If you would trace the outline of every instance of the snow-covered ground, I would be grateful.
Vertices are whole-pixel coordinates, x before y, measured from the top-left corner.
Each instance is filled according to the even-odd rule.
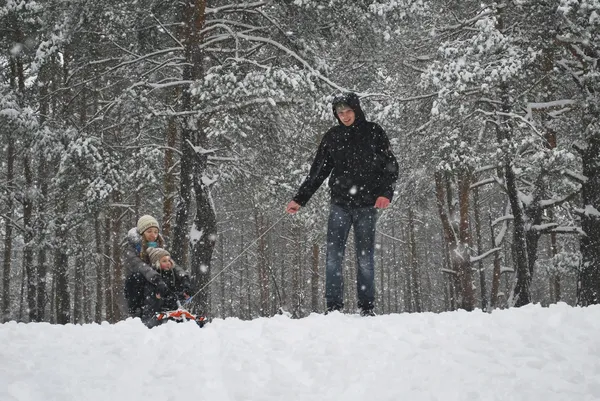
[[[493,400],[534,401],[600,400],[600,307],[574,308],[562,304],[548,308],[533,306],[490,313],[460,312],[389,315],[370,318],[335,313],[327,316],[315,314],[298,321],[283,316],[246,322],[235,319],[216,320],[201,330],[194,323],[166,325],[148,331],[138,320],[130,320],[113,325],[55,326],[47,324],[26,324],[8,323],[0,326],[0,401],[69,401],[263,400],[284,401],[294,400],[429,401],[489,401]]]

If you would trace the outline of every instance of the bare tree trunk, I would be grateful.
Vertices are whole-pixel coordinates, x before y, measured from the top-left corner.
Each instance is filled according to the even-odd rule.
[[[23,322],[24,320],[23,316],[24,314],[24,304],[25,290],[27,277],[25,273],[25,269],[21,269],[21,284],[19,298],[19,306],[18,310],[19,310],[17,322]]]
[[[407,312],[414,312],[413,304],[412,289],[413,288],[412,281],[412,277],[410,265],[410,260],[408,264],[403,264],[404,282],[404,310]],[[408,248],[406,252],[410,255],[411,251],[409,241],[410,243],[410,231],[407,225],[403,231],[403,237]]]
[[[483,250],[482,243],[481,227],[480,210],[478,190],[476,187],[473,194],[474,198],[474,213],[476,234],[477,248],[478,253],[480,256]],[[487,299],[486,282],[484,266],[482,260],[479,260],[478,264],[479,274],[480,293],[481,301],[481,307],[483,311],[487,311]]]
[[[35,321],[40,322],[44,321],[45,317],[45,310],[47,302],[46,288],[47,260],[47,248],[45,235],[45,231],[47,223],[47,218],[46,214],[48,198],[48,182],[49,178],[46,154],[42,149],[38,156],[38,162],[37,177],[39,185],[39,193],[37,197],[37,215],[36,228],[38,240],[37,271],[37,298],[35,314]],[[39,83],[40,87],[40,127],[44,127],[49,111],[49,104],[47,99],[48,91],[48,80],[47,78],[49,66],[43,66],[40,71]]]
[[[85,263],[85,259],[83,247],[79,246],[77,250],[77,255],[75,261],[74,291],[73,314],[75,324],[82,324],[84,321],[84,295],[83,286],[84,274],[83,272]],[[82,228],[78,227],[78,238],[84,238],[84,234]]]
[[[291,298],[292,304],[292,316],[295,318],[300,318],[300,276],[300,271],[302,263],[302,245],[299,239],[303,237],[300,234],[300,229],[297,229],[296,237],[298,240],[295,247],[296,251],[296,256],[295,265],[292,271],[292,294]]]
[[[582,213],[581,218],[582,230],[586,235],[580,237],[580,250],[582,255],[580,280],[581,284],[581,290],[579,303],[584,306],[595,304],[600,304],[600,218],[592,213]],[[600,135],[597,131],[588,138],[585,149],[582,150],[583,174],[588,180],[582,184],[582,200],[584,210],[600,211]],[[594,109],[596,118],[599,114],[598,109]]]
[[[14,179],[15,145],[13,134],[8,134],[7,143],[6,166],[6,180],[9,184],[9,192],[7,197],[6,206],[5,226],[4,235],[4,243],[3,266],[2,321],[5,322],[11,319],[10,300],[11,300],[10,293],[12,252],[13,240],[14,208],[14,200],[12,190],[15,190],[13,185]]]
[[[101,223],[99,214],[96,214],[94,222],[95,244],[95,259],[94,257],[96,272],[96,304],[94,318],[95,322],[99,323],[102,322],[102,312],[104,304],[104,271],[102,251],[102,246]]]
[[[219,314],[223,319],[226,313],[225,310],[226,300],[225,296],[226,292],[226,277],[224,273],[222,273],[220,279],[220,299]],[[223,271],[225,264],[224,250],[225,248],[224,244],[225,240],[225,237],[222,233],[219,237],[220,249],[220,253],[219,257],[220,261],[220,271]]]
[[[59,324],[66,324],[71,323],[71,314],[70,295],[68,281],[68,256],[63,248],[65,241],[60,241],[59,246],[55,252],[54,259],[54,279],[56,284],[55,288],[56,294],[56,322]],[[65,239],[65,234],[63,233],[59,233],[56,238]]]
[[[193,189],[195,193],[197,210],[194,224],[194,232],[202,233],[203,237],[195,240],[192,246],[191,278],[195,285],[201,288],[210,280],[210,261],[215,240],[216,230],[215,214],[210,201],[209,189],[202,181],[206,170],[207,154],[196,154],[194,146],[199,146],[205,149],[207,141],[206,134],[201,122],[195,121],[195,117],[190,117],[185,120],[181,129],[181,140],[182,154],[181,158],[179,199],[176,217],[176,227],[173,243],[173,257],[184,265],[187,260],[184,244],[190,242],[189,233],[187,229]],[[183,80],[190,81],[202,78],[203,74],[203,52],[199,49],[203,38],[202,32],[205,22],[206,0],[194,0],[182,3],[181,10],[182,31],[181,36],[184,42],[186,63],[184,65]],[[186,90],[181,95],[181,110],[186,111],[192,110],[194,105],[191,92]],[[208,310],[209,289],[205,288],[196,298],[196,304],[202,310]]]
[[[320,252],[318,243],[314,242],[312,246],[312,259],[311,282],[311,308],[312,312],[319,312],[319,256]]]
[[[472,284],[472,272],[471,268],[470,255],[468,251],[468,244],[470,243],[468,214],[469,204],[470,173],[464,169],[458,170],[458,205],[459,209],[458,224],[451,220],[449,216],[453,216],[455,212],[451,199],[449,180],[446,174],[439,172],[435,173],[436,191],[436,196],[438,211],[444,231],[444,236],[448,245],[451,262],[457,285],[459,307],[471,311],[474,307],[474,296]]]
[[[52,273],[52,282],[50,290],[50,315],[49,319],[51,324],[56,324],[57,322],[57,316],[56,305],[57,301],[56,290],[56,281],[54,277],[55,275],[53,271]]]
[[[472,273],[472,265],[470,259],[470,254],[468,250],[468,246],[471,242],[469,231],[469,218],[468,214],[469,208],[469,193],[471,182],[471,173],[461,168],[458,174],[459,204],[459,243],[460,255],[457,260],[459,269],[459,280],[461,284],[461,291],[463,296],[461,308],[470,311],[474,309],[475,302],[474,297]]]
[[[104,229],[104,263],[103,265],[105,277],[104,297],[105,303],[105,318],[110,324],[115,322],[113,310],[114,301],[113,300],[113,292],[114,282],[112,278],[112,273],[110,256],[111,254],[110,244],[111,236],[111,222],[110,215],[108,212],[105,216]]]
[[[113,277],[112,309],[113,313],[113,322],[116,322],[122,319],[122,312],[124,308],[124,282],[121,259],[120,244],[119,246],[121,235],[121,217],[119,214],[119,208],[115,207],[113,209],[112,226],[111,235],[112,233],[112,260],[114,264]],[[118,204],[121,202],[121,196],[120,192],[116,191],[112,193],[113,199],[113,203]]]
[[[497,307],[498,299],[498,295],[500,286],[501,270],[501,258],[499,252],[494,255],[493,269],[492,280],[492,284],[490,298],[490,305],[491,309],[495,309]],[[489,217],[489,221],[491,234],[491,249],[495,248],[499,245],[496,244],[494,230],[492,223],[492,218],[490,213]]]
[[[259,238],[258,245],[257,263],[258,265],[258,281],[260,300],[259,316],[268,316],[269,310],[269,278],[267,268],[267,242],[265,236],[262,236],[268,224],[265,224],[263,214],[255,210],[256,237]]]
[[[508,196],[511,206],[513,217],[513,242],[515,259],[514,261],[516,269],[517,281],[514,289],[513,300],[514,306],[519,307],[531,303],[530,294],[531,276],[527,259],[527,251],[524,216],[518,196],[518,191],[516,185],[516,178],[512,168],[512,163],[506,161],[505,168],[505,176]]]
[[[553,268],[550,275],[550,282],[551,302],[556,303],[561,301],[561,280],[560,273]],[[550,254],[552,258],[554,265],[555,259],[558,254],[557,235],[555,232],[550,232]],[[554,218],[554,214],[552,209],[548,209],[548,216],[552,222]]]
[[[418,264],[418,256],[416,240],[414,218],[414,213],[411,207],[409,208],[408,215],[409,220],[408,225],[409,232],[410,264],[412,280],[412,289],[414,305],[414,312],[422,312],[421,288]]]
[[[399,267],[397,259],[396,246],[396,241],[393,241],[392,244],[393,271],[393,277],[394,299],[394,313],[400,313],[399,306],[399,293],[400,289],[399,284]],[[395,231],[395,224],[392,224],[392,237],[396,238]]]
[[[177,135],[177,128],[176,119],[173,117],[169,119],[167,129],[167,148],[165,149],[164,164],[165,162],[164,183],[163,219],[162,226],[162,233],[164,237],[169,238],[171,237],[171,225],[173,220],[174,206],[174,198],[176,190],[176,176],[174,170],[175,165],[174,154],[174,149],[176,145]]]
[[[380,298],[380,303],[381,313],[384,314],[385,312],[385,291],[384,284],[385,276],[384,272],[385,266],[384,260],[383,235],[381,235],[380,238],[380,249],[379,247],[380,265],[379,271],[380,277],[380,287],[378,291]]]

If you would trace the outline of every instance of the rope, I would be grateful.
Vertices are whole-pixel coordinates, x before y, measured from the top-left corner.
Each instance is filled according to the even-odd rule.
[[[188,299],[186,303],[190,302],[193,297],[194,297],[207,287],[226,270],[230,267],[245,253],[255,244],[263,237],[268,233],[280,222],[286,217],[287,217],[287,213],[286,213],[274,223],[264,232],[252,242],[239,254],[229,263],[224,267],[217,273],[205,284]]]

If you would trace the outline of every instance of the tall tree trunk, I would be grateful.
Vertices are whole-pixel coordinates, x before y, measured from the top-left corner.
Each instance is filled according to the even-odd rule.
[[[188,224],[193,190],[195,185],[194,174],[200,174],[197,179],[203,177],[203,171],[195,167],[199,160],[193,146],[201,146],[205,144],[198,139],[205,139],[205,133],[195,134],[199,123],[194,117],[184,118],[181,130],[181,155],[179,196],[175,221],[175,230],[173,238],[173,248],[172,252],[174,259],[185,265],[187,261],[184,244],[189,242]],[[206,0],[194,0],[181,3],[181,13],[180,18],[182,23],[181,36],[185,49],[185,59],[183,74],[183,80],[189,81],[200,79],[203,75],[203,53],[199,48],[202,38],[202,31],[205,21]],[[194,104],[191,91],[187,90],[182,92],[181,101],[181,111],[192,111]],[[202,303],[206,303],[208,298],[208,291],[204,291],[200,296]],[[194,269],[199,270],[200,266],[192,266],[192,274],[195,274]],[[202,227],[202,223],[195,226],[199,231]],[[198,205],[198,212],[204,206]],[[197,249],[197,256],[199,257],[200,249]],[[196,277],[196,281],[200,281],[201,277]],[[201,220],[201,215],[196,217]],[[195,195],[201,197],[201,193]],[[210,274],[210,270],[204,273]],[[208,268],[210,264],[204,267]]]
[[[104,232],[104,261],[105,289],[104,299],[105,301],[106,321],[113,323],[115,322],[113,310],[114,301],[113,300],[113,290],[114,284],[110,257],[111,223],[110,215],[108,212],[105,217]]]
[[[71,311],[68,272],[68,256],[64,249],[66,241],[60,241],[54,256],[54,279],[56,283],[56,322],[59,324],[66,324],[71,323]],[[64,239],[66,235],[63,233],[59,233],[56,238]]]
[[[9,193],[7,194],[4,239],[3,269],[2,298],[2,321],[5,322],[11,319],[10,300],[11,267],[12,259],[13,235],[14,213],[14,202],[13,193],[14,187],[12,183],[14,182],[15,142],[13,135],[9,133],[7,138],[6,165],[6,180],[9,184]]]
[[[550,232],[550,255],[552,259],[553,263],[553,268],[550,274],[550,283],[551,303],[556,303],[561,301],[561,280],[560,273],[555,269],[556,258],[558,251],[557,236],[556,232]],[[552,209],[548,209],[548,216],[552,222],[554,218],[554,214]]]
[[[258,282],[260,298],[259,316],[268,316],[269,310],[269,278],[267,264],[267,241],[264,235],[262,236],[267,227],[264,220],[264,215],[256,210],[255,212],[256,236],[260,238],[258,242],[257,265],[258,269]]]
[[[400,289],[399,284],[399,267],[397,259],[396,245],[396,241],[392,241],[392,250],[393,272],[393,277],[394,299],[394,313],[400,313],[399,306],[399,293]],[[396,238],[395,231],[395,224],[392,224],[392,234],[391,232],[392,237]]]
[[[469,192],[471,184],[471,173],[465,169],[461,169],[458,174],[459,206],[459,243],[458,247],[460,254],[456,260],[458,264],[458,275],[461,286],[462,298],[462,303],[461,307],[466,310],[470,311],[474,309],[474,296],[472,274],[472,264],[470,260],[470,254],[467,247],[471,244],[469,225]]]
[[[98,323],[102,322],[102,312],[104,304],[104,276],[105,278],[102,251],[102,230],[99,212],[95,217],[94,223],[95,243],[95,255],[94,259],[96,271],[96,299],[94,321]]]
[[[523,212],[516,185],[516,178],[512,167],[512,163],[507,161],[504,167],[505,176],[508,196],[511,207],[513,218],[513,235],[514,261],[517,281],[514,290],[512,303],[517,307],[523,306],[531,302],[530,294],[531,278],[527,257],[527,238],[525,232],[525,224]]]
[[[380,278],[380,284],[378,292],[380,299],[380,303],[379,301],[381,313],[384,314],[385,312],[385,289],[384,284],[385,276],[384,271],[385,265],[384,261],[383,240],[383,234],[380,237],[380,246],[379,250],[380,262],[379,272]]]
[[[435,176],[436,198],[439,216],[441,220],[445,238],[449,249],[449,255],[456,281],[456,288],[458,292],[458,303],[460,308],[471,311],[474,307],[474,297],[470,256],[467,246],[470,242],[468,213],[469,209],[469,192],[471,180],[471,173],[464,167],[458,171],[458,218],[451,218],[455,213],[450,191],[449,178],[444,172],[436,172]]]
[[[173,219],[174,206],[173,202],[176,189],[176,176],[174,170],[175,163],[174,156],[174,150],[177,138],[177,126],[176,119],[173,117],[169,119],[167,129],[167,148],[165,149],[164,190],[163,212],[162,233],[165,238],[171,238],[171,226]]]
[[[580,250],[582,255],[580,280],[581,288],[579,303],[584,306],[600,303],[600,217],[598,213],[600,209],[600,132],[591,133],[585,148],[582,152],[583,174],[587,179],[582,185],[582,199],[584,212],[581,216],[582,231],[586,234],[580,237]]]
[[[476,233],[476,237],[478,254],[481,255],[483,250],[482,243],[480,209],[478,189],[476,187],[473,194],[474,198],[473,202]],[[487,299],[486,282],[484,266],[481,259],[478,264],[479,275],[480,291],[481,303],[481,307],[483,311],[487,311]]]
[[[501,257],[498,251],[494,256],[493,268],[492,279],[492,284],[490,298],[490,308],[493,309],[497,307],[498,301],[498,297],[500,285],[501,271]],[[491,249],[495,248],[500,244],[497,244],[495,239],[494,228],[492,224],[492,218],[490,213],[489,218],[489,222],[491,234],[490,238],[491,242]]]
[[[220,278],[220,304],[218,309],[220,318],[225,318],[226,314],[225,308],[226,304],[226,284],[227,278],[223,270],[225,266],[225,259],[224,252],[225,246],[224,247],[225,237],[222,232],[219,236],[219,240],[220,250],[219,254],[220,266],[220,271],[222,271]]]
[[[311,281],[311,308],[312,312],[319,312],[319,256],[320,252],[318,243],[314,242],[312,246],[312,258]]]
[[[412,284],[410,261],[409,263],[403,263],[404,287],[404,312],[414,312],[413,304],[412,289],[413,285]],[[403,231],[402,229],[402,234],[408,249],[407,249],[406,253],[410,254],[410,231],[407,225]]]
[[[74,291],[73,310],[74,324],[80,324],[84,323],[84,301],[85,301],[83,288],[84,282],[84,276],[85,256],[83,247],[81,243],[78,250],[77,248],[77,255],[75,259]],[[77,234],[78,238],[84,238],[84,232],[81,226],[77,230]]]
[[[48,266],[47,265],[47,251],[48,247],[45,234],[47,222],[47,218],[46,214],[48,198],[48,187],[49,175],[46,151],[42,149],[38,155],[37,181],[39,186],[37,198],[37,218],[35,230],[37,234],[38,247],[37,264],[37,300],[34,320],[38,322],[44,321],[45,317],[45,310],[47,303],[46,287]],[[44,129],[49,112],[48,90],[49,80],[48,78],[49,70],[54,64],[43,66],[40,70],[38,86],[40,84],[40,115],[39,119],[40,129]]]
[[[112,238],[112,260],[114,264],[113,271],[113,287],[112,300],[113,322],[121,320],[125,308],[124,303],[124,281],[122,268],[120,247],[121,231],[121,219],[120,212],[118,207],[114,207],[112,215],[112,228],[111,232]],[[121,203],[121,195],[119,191],[116,191],[112,193],[114,205]]]
[[[422,312],[421,286],[420,282],[418,260],[418,255],[414,219],[414,213],[412,208],[409,208],[408,215],[409,242],[410,254],[410,268],[412,279],[412,286],[411,291],[413,295],[414,307],[414,312]]]
[[[296,258],[295,263],[292,269],[292,290],[291,288],[292,316],[295,318],[300,318],[300,271],[302,263],[302,244],[299,240],[295,245],[296,253]],[[300,228],[298,228],[296,236],[298,240],[303,237],[300,235]]]

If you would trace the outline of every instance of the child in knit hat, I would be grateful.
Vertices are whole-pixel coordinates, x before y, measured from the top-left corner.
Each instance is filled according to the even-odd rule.
[[[177,301],[181,301],[189,298],[189,279],[187,276],[183,277],[177,275],[174,271],[175,264],[173,262],[168,251],[162,248],[148,248],[148,254],[150,265],[158,272],[168,288],[163,294],[151,293],[149,307],[151,316],[162,311],[177,309],[178,305]]]
[[[156,302],[164,298],[175,295],[174,300],[175,308],[177,299],[187,299],[190,294],[190,282],[189,277],[185,271],[171,260],[170,255],[164,248],[165,240],[160,234],[158,221],[150,215],[144,215],[139,218],[137,226],[129,231],[124,246],[123,259],[127,274],[125,285],[125,297],[127,301],[130,317],[141,317],[146,324],[153,318],[155,313],[168,306],[172,307],[174,302]]]

